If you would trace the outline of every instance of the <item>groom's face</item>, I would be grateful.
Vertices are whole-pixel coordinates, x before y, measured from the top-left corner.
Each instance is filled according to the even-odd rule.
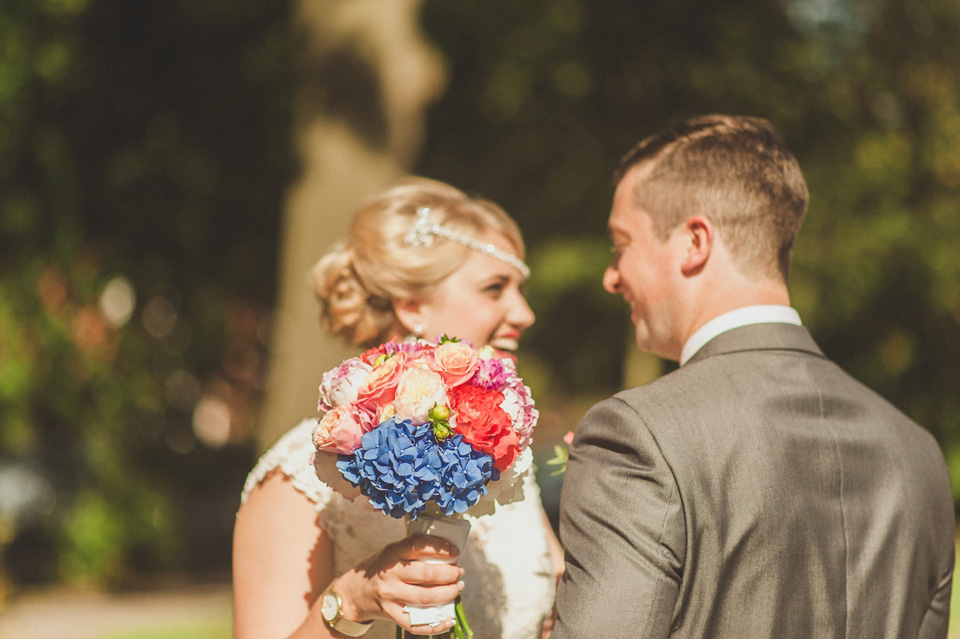
[[[627,173],[616,189],[608,225],[614,249],[614,257],[603,278],[603,285],[608,292],[621,295],[631,310],[631,319],[635,326],[635,341],[639,348],[669,359],[678,359],[682,345],[674,336],[676,310],[678,306],[676,255],[676,243],[672,237],[663,242],[655,236],[651,216],[636,203],[635,190],[638,180],[642,179],[646,170],[645,165],[639,165]]]

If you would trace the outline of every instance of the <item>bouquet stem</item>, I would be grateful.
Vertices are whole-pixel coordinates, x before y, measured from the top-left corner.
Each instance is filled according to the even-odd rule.
[[[466,617],[461,598],[458,596],[456,600],[456,618],[455,625],[452,631],[453,636],[457,639],[473,639],[474,635]]]

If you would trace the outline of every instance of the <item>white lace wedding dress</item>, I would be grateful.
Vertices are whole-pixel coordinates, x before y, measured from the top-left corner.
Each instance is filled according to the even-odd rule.
[[[549,558],[544,518],[541,513],[539,490],[530,472],[525,480],[523,500],[501,507],[492,515],[468,518],[471,522],[470,536],[458,563],[465,569],[465,588],[462,595],[468,619],[477,639],[533,639],[538,637],[541,622],[552,610],[555,585]],[[315,503],[321,525],[332,539],[334,550],[334,574],[342,574],[366,557],[384,546],[405,536],[405,523],[375,510],[363,496],[351,502],[320,481],[314,473],[312,431],[315,420],[305,420],[285,435],[263,455],[246,480],[241,499],[245,500],[250,491],[276,467],[292,479],[293,485]],[[394,639],[396,625],[379,619],[365,637],[371,639]]]

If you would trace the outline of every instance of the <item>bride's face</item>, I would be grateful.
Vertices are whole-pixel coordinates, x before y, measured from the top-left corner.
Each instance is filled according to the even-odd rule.
[[[443,334],[469,342],[477,349],[489,344],[500,351],[512,352],[516,350],[521,335],[534,321],[535,317],[523,294],[524,278],[516,269],[500,260],[478,251],[470,250],[462,266],[441,282],[419,306],[419,323],[423,326],[422,336],[432,341]],[[509,242],[499,234],[491,234],[477,239],[492,243],[499,249],[515,255]]]

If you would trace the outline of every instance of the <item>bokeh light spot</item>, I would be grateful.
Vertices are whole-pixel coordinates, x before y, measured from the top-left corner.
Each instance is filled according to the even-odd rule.
[[[110,280],[101,294],[99,301],[100,310],[109,323],[115,328],[119,328],[128,322],[135,308],[136,298],[134,287],[128,279],[122,276],[117,276]]]

